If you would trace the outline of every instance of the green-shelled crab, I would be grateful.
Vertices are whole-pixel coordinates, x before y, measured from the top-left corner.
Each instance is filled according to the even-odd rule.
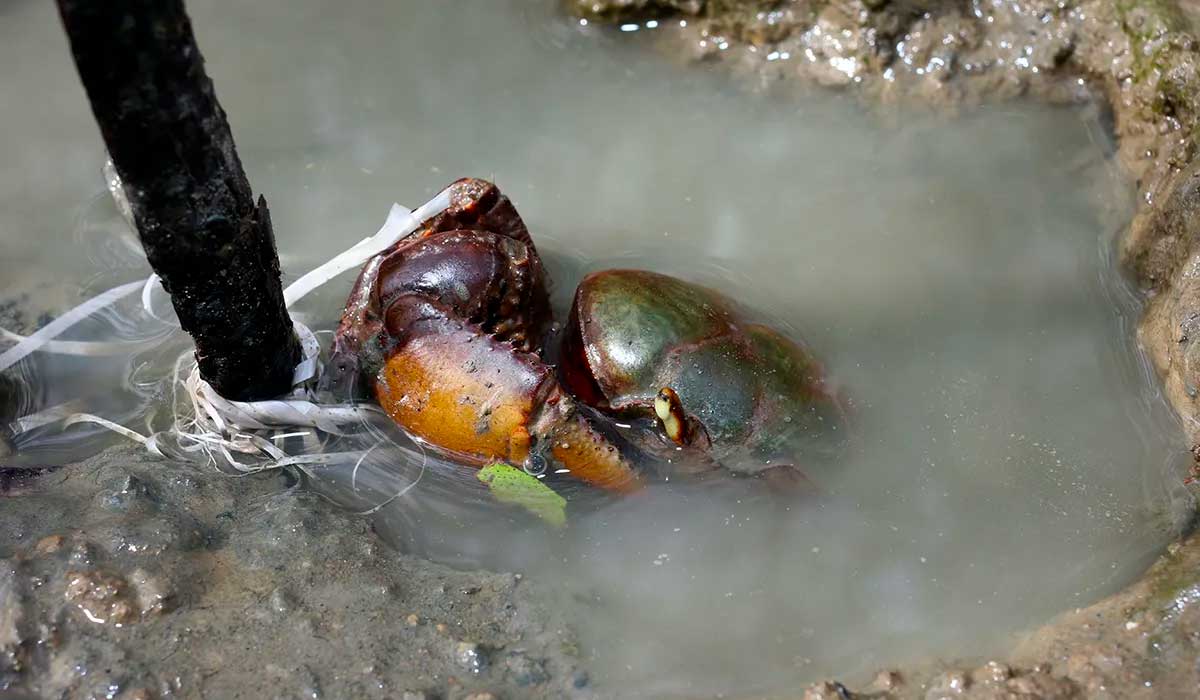
[[[728,299],[705,287],[647,270],[607,270],[590,274],[578,285],[566,327],[554,331],[544,269],[529,232],[509,200],[489,182],[466,178],[450,186],[450,206],[365,265],[350,296],[333,345],[334,384],[365,386],[394,421],[411,435],[465,464],[478,467],[502,461],[540,473],[552,461],[581,481],[610,490],[628,493],[654,478],[727,472],[777,477],[843,443],[846,430],[843,408],[808,349],[767,326],[747,321]]]

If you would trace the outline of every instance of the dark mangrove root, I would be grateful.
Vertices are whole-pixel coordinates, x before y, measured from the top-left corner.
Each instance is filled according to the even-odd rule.
[[[193,336],[200,373],[222,396],[237,400],[267,399],[288,390],[300,350],[283,300],[278,259],[266,199],[255,199],[238,157],[228,123],[206,72],[182,0],[57,0],[80,76],[110,155],[123,182],[146,255],[170,295],[183,329]]]

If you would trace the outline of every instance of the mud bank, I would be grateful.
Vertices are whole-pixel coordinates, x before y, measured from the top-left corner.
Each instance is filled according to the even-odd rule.
[[[1200,5],[1191,1],[1150,0],[1026,2],[919,0],[567,0],[568,9],[591,23],[622,23],[625,30],[652,30],[655,47],[674,60],[718,63],[755,93],[807,89],[814,85],[852,89],[869,105],[905,102],[952,110],[1021,97],[1061,101],[1097,100],[1109,109],[1122,163],[1139,188],[1138,211],[1120,241],[1122,263],[1146,293],[1147,307],[1138,332],[1200,461],[1200,161],[1197,157],[1197,119],[1200,114],[1200,63],[1195,29]],[[1190,534],[1177,543],[1136,584],[1100,603],[1065,614],[1017,644],[1008,659],[943,661],[916,668],[883,670],[873,681],[819,683],[802,692],[806,698],[887,697],[963,698],[1191,697],[1200,685],[1200,536]]]
[[[182,464],[167,465],[142,451],[118,448],[81,463],[53,471],[21,470],[0,483],[0,698],[57,697],[119,698],[202,697],[406,698],[587,697],[591,694],[568,627],[555,617],[552,593],[516,574],[457,571],[387,550],[362,520],[339,512],[283,474],[237,479]]]

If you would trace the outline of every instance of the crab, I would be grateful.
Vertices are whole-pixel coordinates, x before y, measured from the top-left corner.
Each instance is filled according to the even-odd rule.
[[[796,461],[835,451],[845,435],[845,411],[808,348],[763,324],[750,322],[732,301],[713,290],[663,274],[640,270],[607,270],[588,275],[577,287],[569,317],[563,329],[554,327],[544,266],[529,232],[510,200],[488,181],[464,178],[448,187],[450,206],[365,264],[351,292],[332,347],[328,386],[340,391],[369,393],[402,430],[461,464],[478,468],[501,461],[541,474],[552,461],[573,478],[608,491],[627,493],[663,476],[718,474],[760,475],[795,469]]]

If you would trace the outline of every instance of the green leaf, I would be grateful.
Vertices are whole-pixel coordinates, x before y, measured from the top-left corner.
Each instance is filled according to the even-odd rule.
[[[487,485],[496,499],[504,503],[520,506],[549,524],[556,527],[566,526],[565,508],[567,501],[536,477],[527,473],[523,470],[505,463],[494,463],[485,467],[478,472],[477,477],[481,482]]]

